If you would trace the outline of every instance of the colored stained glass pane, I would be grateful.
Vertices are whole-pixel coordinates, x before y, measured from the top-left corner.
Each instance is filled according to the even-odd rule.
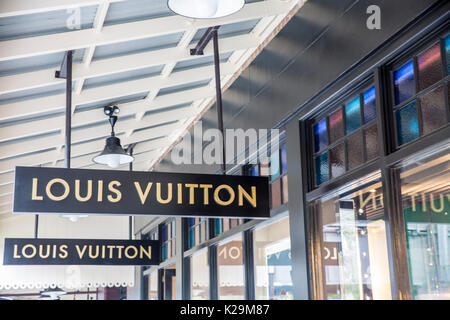
[[[163,250],[162,258],[163,260],[167,259],[167,243],[164,243],[162,246],[162,252]]]
[[[189,220],[189,227],[192,227],[194,224],[194,218],[189,218],[188,222]]]
[[[359,96],[349,102],[345,107],[345,111],[346,131],[345,129],[346,134],[348,134],[359,128],[361,125],[360,103],[360,100]]]
[[[222,220],[220,219],[215,219],[215,235],[219,235],[222,231]]]
[[[417,106],[415,100],[404,107],[395,111],[396,121],[397,125],[398,145],[400,146],[415,139],[419,137],[419,128],[417,116]]]
[[[421,54],[417,56],[418,77],[419,91],[427,88],[438,81],[442,79],[442,62],[440,48],[440,43],[437,43],[427,50]]]
[[[365,137],[365,141],[366,153],[367,161],[371,160],[379,156],[378,134],[377,126],[375,125],[374,125],[364,131]]]
[[[398,69],[394,71],[393,75],[394,79],[394,83],[395,103],[396,105],[406,100],[415,95],[414,70],[414,65],[412,60],[407,63]]]
[[[348,170],[351,170],[357,167],[363,163],[363,151],[364,145],[363,147],[362,132],[360,131],[348,138],[347,143],[348,166]]]
[[[448,35],[444,40],[445,51],[446,55],[446,74],[449,75],[450,75],[450,35]]]
[[[282,180],[282,200],[283,204],[288,203],[288,176],[286,175],[284,176],[283,176],[281,180]]]
[[[260,166],[260,175],[263,176],[268,176],[270,175],[269,160],[270,159],[264,159],[266,160],[262,160],[259,166]]]
[[[344,136],[343,114],[343,113],[342,109],[340,109],[330,115],[329,117],[330,143],[332,143]]]
[[[328,154],[329,153],[325,152],[315,158],[315,162],[316,180],[316,184],[319,185],[329,180],[328,159]]]
[[[167,227],[165,224],[163,227],[163,241],[167,241],[168,237],[167,239]]]
[[[277,180],[275,180],[271,185],[272,206],[272,208],[276,208],[280,206],[281,204],[281,180],[279,179]]]
[[[376,96],[375,87],[372,87],[363,93],[364,107],[364,123],[368,123],[376,118]]]
[[[423,127],[423,133],[427,134],[441,127],[447,123],[446,115],[445,100],[444,91],[442,86],[424,96],[419,99],[421,108]]]
[[[259,167],[260,166],[257,165],[253,166],[250,170],[250,175],[253,176],[258,176],[259,174]]]
[[[286,146],[283,146],[281,149],[281,174],[283,174],[287,173],[287,155]]]
[[[279,151],[277,150],[271,154],[270,161],[270,172],[271,180],[274,180],[278,178],[280,174],[280,160]]]
[[[342,143],[337,146],[331,149],[330,152],[330,157],[331,177],[333,178],[337,177],[341,175],[345,172],[345,151],[344,144]]]
[[[190,229],[189,230],[189,247],[191,248],[195,245],[194,240],[194,229],[192,228]]]
[[[317,152],[327,146],[327,130],[326,119],[324,119],[318,123],[314,125],[314,138],[315,152]]]

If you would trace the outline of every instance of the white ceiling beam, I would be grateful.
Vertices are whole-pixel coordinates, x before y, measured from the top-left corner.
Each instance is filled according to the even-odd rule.
[[[79,80],[139,69],[193,59],[188,50],[182,49],[179,47],[174,47],[121,56],[117,57],[93,61],[88,64],[73,64],[73,80]],[[55,77],[55,68],[41,70],[0,77],[0,94],[8,93],[48,86],[65,82]],[[258,46],[260,42],[257,37],[251,34],[244,34],[220,39],[220,53],[238,50],[254,48]],[[208,46],[205,50],[203,56],[212,56],[213,52],[212,48]],[[94,51],[88,49],[86,54],[92,55]],[[90,56],[85,56],[84,61],[92,60]]]
[[[6,173],[13,170],[17,166],[33,166],[64,159],[64,154],[63,149],[59,151],[55,150],[48,151],[7,160],[0,161],[0,173]],[[179,123],[170,124],[133,133],[130,137],[120,137],[122,146],[125,146],[132,143],[136,143],[150,139],[168,135],[178,127]],[[75,157],[96,152],[100,152],[105,147],[105,140],[100,139],[93,141],[79,144],[71,146],[71,153],[72,157]],[[167,144],[170,144],[167,139]],[[8,182],[4,181],[3,184]]]
[[[135,80],[107,85],[84,90],[78,95],[72,96],[72,105],[80,105],[98,102],[106,99],[117,98],[133,94],[143,93],[150,90],[150,88],[162,88],[174,86],[211,78],[214,74],[214,66],[206,66],[172,73],[170,77],[165,77],[161,75]],[[24,116],[36,115],[43,112],[62,111],[65,106],[65,93],[56,95],[17,102],[2,105],[0,109],[0,121],[11,119]],[[221,73],[225,75],[234,73],[235,69],[234,65],[230,63],[221,63]]]
[[[97,12],[94,20],[93,27],[94,31],[98,33],[102,30],[108,11],[110,3],[109,1],[105,1],[98,6]],[[87,66],[89,66],[91,62],[94,55],[95,49],[95,45],[90,45],[85,51],[82,63]],[[79,78],[76,82],[74,93],[76,94],[80,94],[83,88],[85,78]],[[72,109],[72,113],[75,111],[75,105]]]
[[[0,196],[9,195],[7,194],[12,194],[14,191],[14,184],[11,183],[11,184],[0,185]]]
[[[13,195],[11,194],[6,195],[0,196],[0,206],[11,204],[13,199]]]
[[[197,110],[191,106],[188,106],[170,110],[163,111],[145,116],[141,121],[133,118],[120,121],[120,117],[115,127],[115,131],[117,135],[132,130],[141,129],[147,127],[160,125],[169,121],[174,121],[188,118],[198,113]],[[19,142],[12,144],[0,145],[0,160],[33,152],[61,146],[65,144],[65,136],[45,137],[45,136]],[[99,138],[110,135],[110,128],[106,120],[98,125],[86,129],[72,130],[71,138],[71,142],[76,143]],[[157,126],[154,131],[158,131]]]
[[[130,115],[141,112],[152,111],[161,111],[165,108],[173,106],[177,104],[189,103],[193,101],[209,97],[214,96],[215,90],[208,87],[202,87],[164,95],[157,97],[154,101],[148,102],[144,100],[120,104],[120,116]],[[65,116],[60,116],[32,122],[32,125],[25,123],[3,127],[0,128],[0,141],[4,141],[21,138],[38,134],[55,131],[60,129],[65,120]],[[72,117],[72,128],[85,125],[97,122],[101,122],[105,121],[105,116],[101,107],[88,111],[77,113]]]
[[[194,20],[177,15],[115,25],[105,26],[100,34],[93,29],[87,29],[34,37],[3,41],[0,50],[0,61],[21,58],[38,55],[77,49],[84,48],[94,45],[96,46],[152,37],[165,35],[184,31],[190,28],[195,28],[197,29],[238,22],[286,13],[293,7],[296,1],[276,1],[272,0],[246,4],[243,9],[236,13],[223,18],[213,19],[200,19]]]
[[[21,15],[31,14],[52,11],[61,10],[80,7],[96,5],[103,4],[106,0],[38,0],[2,0],[0,7],[0,18]],[[126,0],[107,0],[109,2],[121,2]]]
[[[9,185],[14,183],[15,176],[13,171],[16,166],[38,166],[43,163],[56,160],[57,161],[56,165],[49,165],[49,167],[64,167],[64,152],[59,152],[50,151],[40,154],[21,158],[21,161],[18,161],[7,164],[9,168],[8,172],[0,173],[0,185]],[[92,160],[96,153],[100,153],[104,146],[104,142],[103,140],[82,144],[82,148],[72,148],[72,154],[75,153],[71,160],[71,167],[76,168],[83,167],[92,164]],[[138,151],[146,152],[154,149],[158,149],[168,145],[170,142],[167,137],[163,137],[149,141],[139,142],[147,139],[151,139],[151,136],[147,135],[147,132],[143,131],[143,135],[121,141],[122,146],[132,143],[137,143],[136,147],[139,146]],[[6,168],[6,164],[1,164],[2,168]],[[175,130],[168,127],[166,131]],[[85,152],[79,151],[84,148]]]

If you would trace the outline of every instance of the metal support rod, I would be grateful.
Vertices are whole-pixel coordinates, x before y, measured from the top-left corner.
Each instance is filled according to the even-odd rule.
[[[72,57],[73,53],[70,49],[67,53],[66,74],[66,114],[65,137],[65,167],[70,169],[71,149],[71,125],[72,103]]]
[[[222,137],[222,174],[226,175],[226,166],[225,159],[226,161],[225,145],[226,145],[225,141],[225,137],[223,123],[223,119],[222,98],[221,89],[220,68],[220,64],[218,42],[218,34],[217,29],[213,31],[214,58],[215,72],[216,94],[216,103],[218,119],[218,128],[221,133]]]

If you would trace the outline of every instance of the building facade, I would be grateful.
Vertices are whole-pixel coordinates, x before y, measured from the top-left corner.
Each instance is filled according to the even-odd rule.
[[[267,220],[135,217],[134,228],[136,238],[160,240],[163,262],[158,266],[138,268],[132,297],[148,299],[450,299],[450,125],[450,50],[449,3],[445,1],[343,1],[321,0],[307,2],[223,95],[225,127],[233,129],[280,129],[280,143],[263,145],[269,152],[269,158],[255,163],[253,154],[248,155],[245,163],[227,166],[227,174],[268,176],[270,180],[271,201],[271,218]],[[221,173],[218,165],[175,165],[168,154],[154,170],[159,171],[209,173]],[[204,127],[216,127],[216,108],[212,107],[201,119]],[[378,9],[380,19],[378,27],[370,24]]]

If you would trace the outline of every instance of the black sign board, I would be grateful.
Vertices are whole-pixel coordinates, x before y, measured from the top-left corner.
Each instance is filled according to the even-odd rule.
[[[15,174],[14,203],[13,213],[20,213],[95,214],[125,215],[192,216],[242,218],[270,218],[269,197],[268,177],[237,176],[148,172],[141,172],[29,167],[16,167]]]
[[[158,265],[160,261],[159,241],[151,240],[98,240],[76,239],[42,239],[6,238],[5,241],[3,265],[8,265]]]

